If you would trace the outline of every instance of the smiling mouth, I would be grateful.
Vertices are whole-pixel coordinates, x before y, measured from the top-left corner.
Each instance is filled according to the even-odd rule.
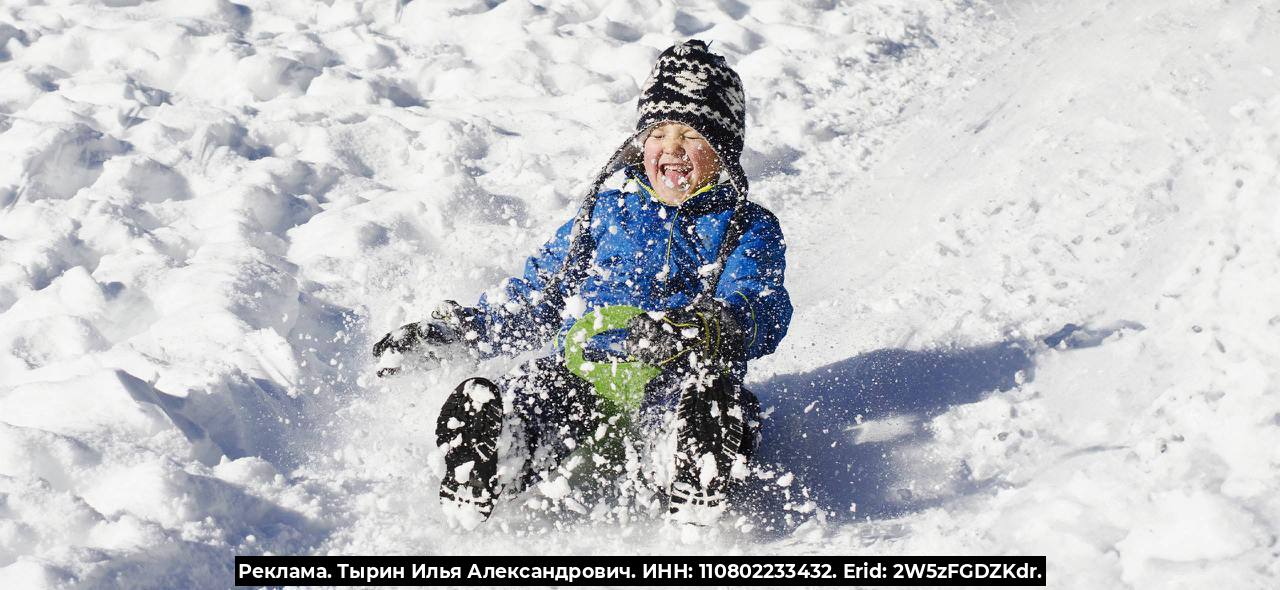
[[[686,163],[668,163],[659,165],[659,171],[664,185],[670,189],[675,189],[686,190],[690,187],[691,183],[690,177],[692,173],[692,166]]]

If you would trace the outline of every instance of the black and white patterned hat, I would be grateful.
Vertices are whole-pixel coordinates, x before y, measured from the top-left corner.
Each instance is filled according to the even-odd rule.
[[[642,141],[653,124],[669,121],[683,123],[697,130],[711,143],[740,200],[747,197],[748,183],[740,163],[745,127],[745,100],[740,78],[721,56],[711,52],[702,40],[691,40],[669,47],[660,55],[642,89],[637,109],[639,115],[635,133],[619,147],[597,176],[587,196],[587,204],[594,202],[594,196],[606,178],[627,164],[640,163],[642,158]]]
[[[678,122],[692,127],[705,137],[716,151],[725,170],[744,197],[747,183],[739,161],[743,149],[746,111],[744,91],[739,76],[727,63],[723,56],[710,52],[706,43],[700,40],[688,40],[667,49],[660,55],[642,89],[638,104],[637,137],[659,122]]]

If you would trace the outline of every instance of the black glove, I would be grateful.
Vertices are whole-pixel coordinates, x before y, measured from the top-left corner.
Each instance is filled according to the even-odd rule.
[[[373,346],[373,355],[380,358],[387,350],[398,353],[410,352],[421,344],[434,345],[445,345],[460,341],[461,338],[453,328],[437,321],[419,322],[407,324],[387,334]]]
[[[460,306],[454,301],[444,301],[432,312],[432,320],[407,324],[383,336],[374,346],[372,350],[373,355],[381,361],[389,361],[396,364],[389,366],[383,366],[376,372],[379,377],[395,374],[399,371],[398,357],[423,348],[423,356],[435,362],[439,362],[443,356],[449,356],[444,349],[457,345],[460,349],[465,341],[466,331],[474,316],[474,311]],[[384,356],[397,358],[383,358]]]
[[[684,307],[660,312],[648,312],[632,318],[627,325],[628,334],[624,342],[624,349],[632,358],[653,366],[665,367],[677,362],[686,363],[691,367],[722,368],[744,357],[743,332],[724,304],[714,299]]]

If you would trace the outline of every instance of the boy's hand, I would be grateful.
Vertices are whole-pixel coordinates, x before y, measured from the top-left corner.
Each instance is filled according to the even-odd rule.
[[[740,359],[743,354],[741,331],[722,303],[713,300],[709,302],[660,312],[648,312],[632,318],[627,325],[628,334],[624,342],[624,349],[634,359],[653,366],[664,367],[681,359],[702,366],[724,365]]]
[[[407,324],[387,334],[373,346],[373,355],[380,361],[377,376],[381,377],[395,374],[399,371],[403,356],[422,347],[437,349],[460,342],[462,338],[455,329],[437,321]],[[438,360],[438,355],[429,349],[424,355]]]
[[[463,319],[468,316],[465,309],[450,300],[441,304],[432,314],[433,320],[407,324],[385,335],[373,346],[372,353],[379,361],[378,377],[382,377],[398,373],[404,355],[424,347],[423,356],[438,362],[445,348],[457,345],[460,348],[465,338],[461,328]]]
[[[372,352],[375,357],[380,357],[388,351],[402,354],[417,348],[420,344],[439,345],[449,344],[458,341],[460,337],[455,330],[436,321],[430,322],[418,322],[407,324],[385,335],[374,346]]]

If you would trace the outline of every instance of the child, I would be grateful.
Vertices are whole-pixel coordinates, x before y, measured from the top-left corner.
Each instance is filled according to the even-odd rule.
[[[505,425],[518,444],[525,485],[557,466],[579,444],[589,440],[605,416],[605,409],[591,385],[565,366],[563,335],[587,311],[624,304],[648,311],[628,320],[625,335],[605,334],[587,344],[592,348],[619,350],[629,358],[662,369],[645,387],[640,421],[675,416],[676,440],[672,481],[666,490],[672,515],[718,513],[735,471],[754,450],[758,432],[758,402],[741,384],[748,360],[771,353],[785,334],[793,310],[783,284],[785,246],[777,219],[763,207],[746,200],[748,185],[739,161],[743,146],[745,103],[739,76],[701,41],[691,40],[662,52],[640,94],[636,133],[619,148],[598,176],[578,215],[561,227],[526,265],[524,276],[509,279],[470,309],[446,301],[430,321],[407,325],[381,339],[372,350],[378,358],[413,351],[436,357],[460,349],[478,357],[514,353],[541,347],[556,335],[557,354],[527,363],[495,384],[479,377],[461,383],[441,408],[436,442],[447,449],[440,495],[447,502],[473,509],[487,519],[498,491],[499,438]],[[601,184],[621,167],[634,190],[599,191]]]

